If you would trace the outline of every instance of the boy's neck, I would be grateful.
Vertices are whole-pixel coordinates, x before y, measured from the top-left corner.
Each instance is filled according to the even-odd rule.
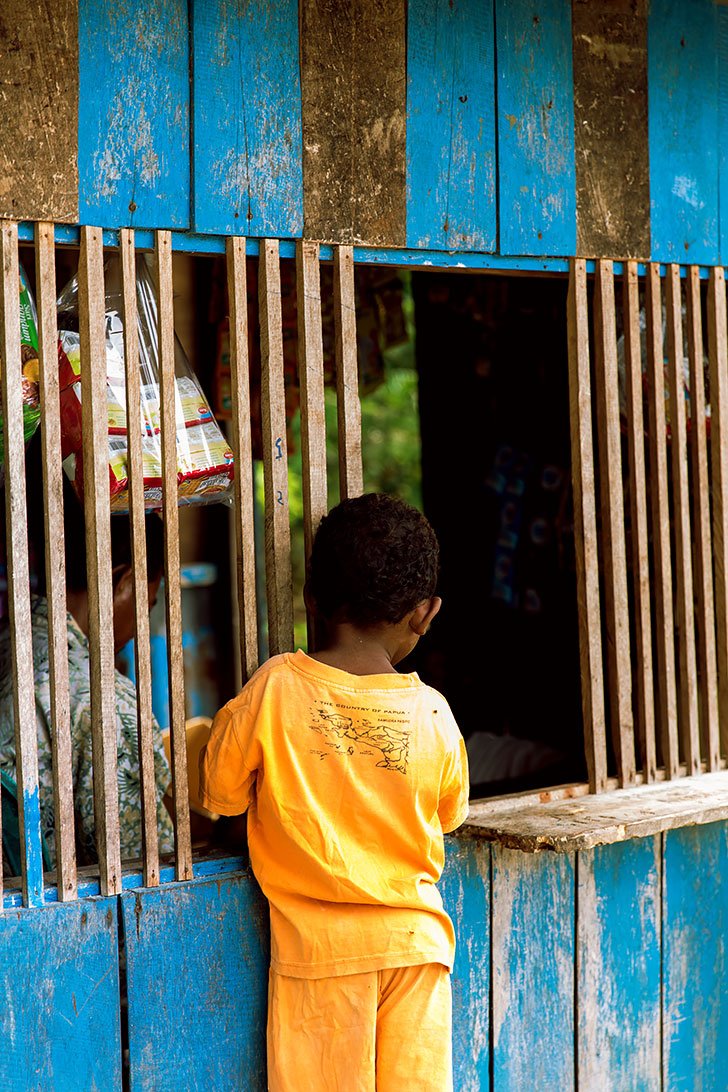
[[[323,648],[310,654],[313,659],[354,675],[368,675],[396,673],[395,665],[402,657],[402,636],[399,631],[400,627],[395,625],[387,625],[365,629],[359,628],[346,622],[329,626],[330,632]]]

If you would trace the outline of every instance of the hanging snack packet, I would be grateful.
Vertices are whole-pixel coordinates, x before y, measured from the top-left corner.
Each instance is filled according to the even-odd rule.
[[[21,352],[24,439],[26,444],[37,429],[40,419],[37,313],[26,275],[21,265],[19,271],[19,305]],[[0,484],[4,476],[4,432],[1,408],[0,411]]]

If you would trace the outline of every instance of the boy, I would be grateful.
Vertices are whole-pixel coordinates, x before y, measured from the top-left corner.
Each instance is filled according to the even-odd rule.
[[[268,1023],[268,1081],[273,1092],[386,1092],[390,1089],[441,1092],[452,1089],[450,973],[454,954],[454,933],[436,886],[444,863],[443,833],[459,827],[467,815],[468,781],[464,743],[445,700],[413,674],[398,674],[394,666],[411,652],[438,612],[442,601],[435,595],[439,549],[427,519],[409,505],[385,495],[371,494],[342,502],[323,519],[313,545],[307,598],[327,630],[323,649],[310,656],[301,651],[271,658],[217,715],[201,765],[202,805],[224,816],[247,812],[251,866],[270,904],[272,933]]]

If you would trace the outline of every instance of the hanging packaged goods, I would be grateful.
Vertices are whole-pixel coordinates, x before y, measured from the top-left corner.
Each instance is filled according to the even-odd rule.
[[[26,443],[35,432],[40,421],[38,340],[36,307],[24,269],[19,266],[19,309],[22,373],[23,416],[24,438]],[[0,485],[4,476],[4,432],[1,407],[0,410]]]

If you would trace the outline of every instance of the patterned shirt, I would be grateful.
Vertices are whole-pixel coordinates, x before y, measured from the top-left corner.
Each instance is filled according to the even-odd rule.
[[[72,751],[72,770],[77,842],[85,861],[96,861],[93,785],[91,707],[88,640],[69,612],[67,622]],[[137,732],[137,701],[135,684],[115,670],[115,691],[117,722],[120,838],[122,859],[139,858],[142,852],[141,794]],[[48,637],[48,606],[45,598],[32,597],[32,631],[38,751],[39,787],[42,826],[51,857],[55,863],[50,680]],[[14,718],[9,628],[5,627],[0,635],[0,767],[16,780]],[[155,720],[153,726],[155,777],[158,801],[157,811],[160,853],[173,853],[173,826],[162,800],[172,778],[164,752],[160,730]]]

